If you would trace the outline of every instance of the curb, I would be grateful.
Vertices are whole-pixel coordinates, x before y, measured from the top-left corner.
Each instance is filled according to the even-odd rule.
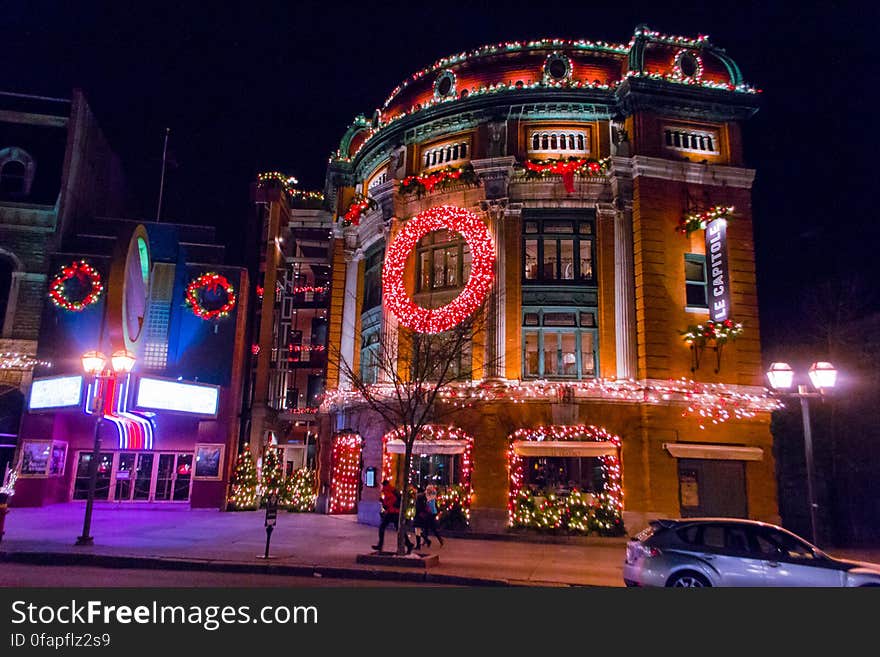
[[[519,533],[514,532],[502,533],[482,533],[463,530],[448,530],[443,532],[443,537],[462,539],[540,544],[573,545],[598,547],[603,546],[614,546],[625,545],[630,535],[609,537],[595,536],[574,536],[543,534]]]
[[[443,584],[461,586],[479,586],[512,587],[523,585],[504,580],[422,572],[360,568],[273,564],[254,564],[239,562],[200,561],[123,555],[83,554],[63,552],[18,552],[0,551],[0,563],[18,563],[38,565],[89,566],[123,569],[183,570],[236,573],[269,574],[321,578],[385,580],[390,581],[421,582],[428,584]]]

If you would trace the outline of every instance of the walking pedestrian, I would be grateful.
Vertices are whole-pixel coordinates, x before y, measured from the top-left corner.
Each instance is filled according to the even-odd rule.
[[[382,481],[381,494],[381,502],[382,506],[379,530],[378,544],[371,547],[378,551],[382,551],[385,531],[388,526],[393,525],[397,530],[400,509],[401,495],[393,485],[386,479]],[[413,545],[408,536],[405,532],[404,536],[408,555],[413,551]]]
[[[437,502],[437,492],[436,487],[432,484],[425,489],[426,509],[423,532],[426,545],[430,546],[429,534],[433,533],[442,547],[444,543],[442,536],[439,534],[437,520],[438,509]]]
[[[430,540],[427,534],[428,520],[429,513],[426,492],[424,488],[420,486],[416,495],[415,502],[415,512],[413,524],[416,537],[416,550],[420,549],[423,539],[425,543],[426,547],[430,547]]]

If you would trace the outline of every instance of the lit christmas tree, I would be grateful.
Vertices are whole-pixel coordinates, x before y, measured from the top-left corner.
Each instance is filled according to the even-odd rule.
[[[256,467],[248,444],[245,444],[242,451],[238,457],[232,482],[232,493],[228,501],[231,510],[252,510],[257,508],[257,476]]]
[[[261,479],[261,492],[264,497],[273,494],[280,496],[283,482],[282,465],[279,456],[279,452],[276,448],[269,446],[266,450],[263,461]]]
[[[293,512],[314,512],[316,497],[314,490],[315,471],[307,468],[301,468],[293,471],[290,477],[285,478],[284,488],[281,497],[281,505]]]

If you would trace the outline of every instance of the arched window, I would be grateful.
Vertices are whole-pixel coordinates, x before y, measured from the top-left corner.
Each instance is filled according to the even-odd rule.
[[[25,151],[17,147],[7,147],[0,150],[0,195],[8,197],[21,197],[29,194],[35,171],[35,163],[32,157]]]
[[[536,132],[532,137],[532,150],[538,150],[540,147],[540,137]]]
[[[584,150],[585,148],[584,135],[582,134],[578,134],[577,137],[577,146],[578,150]]]
[[[468,155],[468,147],[467,142],[463,142],[461,145],[461,158],[466,158]]]
[[[18,161],[9,161],[4,164],[0,170],[0,193],[7,195],[25,195],[26,169],[24,164]]]

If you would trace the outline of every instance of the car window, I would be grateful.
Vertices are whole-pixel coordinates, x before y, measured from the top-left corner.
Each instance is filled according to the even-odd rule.
[[[725,531],[725,546],[727,550],[741,554],[746,554],[750,552],[749,543],[750,545],[748,534],[744,527],[728,526]]]
[[[789,534],[772,530],[766,530],[759,535],[758,540],[758,545],[764,555],[772,557],[773,556],[796,560],[814,560],[816,556],[810,546]]]
[[[723,549],[725,546],[725,536],[724,527],[720,525],[705,525],[703,528],[700,543],[705,547],[717,549]]]
[[[697,543],[698,535],[700,527],[695,525],[678,530],[677,533],[679,539],[688,544],[693,544]]]

